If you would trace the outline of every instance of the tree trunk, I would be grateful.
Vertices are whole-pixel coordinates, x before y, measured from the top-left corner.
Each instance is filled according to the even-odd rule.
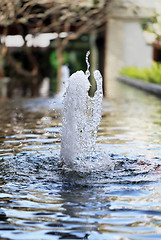
[[[38,88],[39,90],[39,81],[38,77],[36,77],[32,79],[32,83],[31,92],[32,97],[38,97],[39,93]]]
[[[57,38],[57,40],[56,44],[57,42],[56,53],[58,65],[57,74],[57,91],[58,93],[61,89],[61,82],[62,74],[63,58],[63,51],[64,49],[62,45],[61,40],[60,38]]]

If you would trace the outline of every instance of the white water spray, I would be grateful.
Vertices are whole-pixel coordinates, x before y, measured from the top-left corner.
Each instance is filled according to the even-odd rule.
[[[93,168],[98,168],[98,164],[102,168],[104,164],[103,161],[100,161],[100,155],[98,158],[98,154],[95,150],[95,146],[97,137],[98,126],[101,120],[102,104],[103,95],[102,88],[102,76],[98,70],[94,71],[94,77],[97,85],[97,89],[92,99],[88,94],[88,92],[90,87],[90,83],[88,79],[90,75],[88,57],[90,53],[89,50],[86,55],[87,70],[85,74],[83,71],[78,71],[70,76],[68,82],[68,86],[65,93],[63,101],[62,122],[61,149],[61,159],[65,167],[70,168],[81,171],[87,170],[93,170]],[[108,164],[106,160],[106,165],[109,169],[109,162],[107,154],[105,159],[108,160]],[[105,158],[105,154],[101,155],[101,159]]]
[[[62,74],[61,79],[61,85],[60,92],[56,94],[55,99],[58,100],[62,100],[64,94],[68,85],[68,81],[70,74],[69,67],[67,65],[63,65],[61,71],[61,76]]]

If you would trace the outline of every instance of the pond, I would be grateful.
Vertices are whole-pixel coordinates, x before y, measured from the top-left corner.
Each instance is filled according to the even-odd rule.
[[[124,85],[118,82],[107,99],[104,99],[103,105],[102,120],[98,132],[97,149],[108,151],[111,159],[115,166],[114,170],[96,171],[90,173],[64,172],[59,165],[61,121],[60,114],[61,104],[53,99],[32,99],[17,101],[9,101],[5,103],[0,103],[0,226],[0,239],[20,240],[81,239],[98,240],[139,239],[161,239],[161,122],[161,99]]]

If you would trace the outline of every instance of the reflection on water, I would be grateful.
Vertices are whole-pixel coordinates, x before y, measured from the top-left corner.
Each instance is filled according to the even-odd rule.
[[[59,165],[61,121],[59,108],[61,104],[56,103],[51,99],[40,99],[17,102],[0,103],[0,219],[0,239],[6,239],[23,240],[58,239],[88,239],[92,240],[105,239],[161,239],[161,195],[160,191],[161,183],[161,166],[161,120],[160,116],[161,110],[161,100],[131,88],[120,85],[116,96],[110,96],[104,102],[102,122],[99,129],[97,146],[98,150],[108,150],[111,158],[115,163],[115,169],[111,171],[106,171],[90,173],[64,172]]]

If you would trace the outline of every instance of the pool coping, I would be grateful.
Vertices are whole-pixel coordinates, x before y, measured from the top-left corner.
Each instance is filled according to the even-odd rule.
[[[124,83],[135,87],[140,89],[154,94],[161,97],[161,85],[160,85],[153,83],[148,83],[138,79],[132,78],[125,76],[118,76],[117,79],[118,80]]]

